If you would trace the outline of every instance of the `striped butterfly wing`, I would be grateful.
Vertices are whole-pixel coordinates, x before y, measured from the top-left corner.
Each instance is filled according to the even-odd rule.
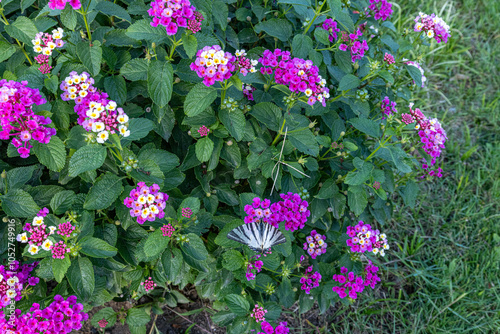
[[[286,239],[284,235],[275,227],[270,224],[265,224],[263,237],[262,238],[263,243],[262,247],[264,251],[265,250],[269,249],[273,246],[281,244],[286,242]]]
[[[237,227],[231,231],[227,235],[228,239],[247,245],[250,249],[256,252],[260,252],[262,244],[262,232],[264,228],[263,223],[259,222],[252,222],[254,223],[245,224]]]

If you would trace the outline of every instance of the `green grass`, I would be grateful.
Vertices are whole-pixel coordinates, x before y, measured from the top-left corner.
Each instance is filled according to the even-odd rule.
[[[500,52],[500,25],[498,20],[500,2],[492,0],[438,1],[423,1],[405,0],[397,4],[401,11],[401,20],[395,26],[412,27],[413,17],[420,11],[430,14],[434,12],[443,18],[452,28],[453,38],[445,45],[435,43],[424,59],[429,85],[414,102],[428,114],[435,115],[449,133],[444,163],[445,176],[440,180],[422,183],[418,203],[414,209],[396,207],[391,226],[385,226],[393,246],[384,269],[383,284],[372,293],[364,294],[362,299],[346,310],[342,307],[337,311],[338,315],[330,319],[329,332],[340,333],[500,333],[500,81],[499,74]]]

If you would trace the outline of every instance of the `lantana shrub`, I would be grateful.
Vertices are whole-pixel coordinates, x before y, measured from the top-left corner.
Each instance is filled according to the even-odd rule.
[[[184,289],[194,287],[199,298],[211,303],[211,321],[231,333],[294,333],[293,324],[284,321],[281,312],[289,308],[303,313],[315,307],[323,314],[331,305],[356,303],[391,282],[384,282],[384,261],[392,258],[394,236],[384,234],[385,224],[392,219],[395,199],[413,208],[421,182],[435,182],[446,173],[441,169],[446,142],[446,128],[413,95],[430,84],[421,55],[429,48],[451,39],[449,26],[435,14],[420,13],[413,18],[402,9],[399,31],[392,22],[395,6],[387,1],[152,0],[64,0],[0,1],[2,27],[0,45],[0,164],[1,242],[0,253],[0,326],[2,333],[65,333],[82,328],[87,320],[98,330],[110,329],[118,320],[128,324],[132,333],[144,333],[153,313],[186,301]],[[279,231],[287,241],[258,253],[226,236],[239,225],[252,228],[261,223]],[[89,319],[91,309],[113,301],[130,301],[131,309],[102,308]]]

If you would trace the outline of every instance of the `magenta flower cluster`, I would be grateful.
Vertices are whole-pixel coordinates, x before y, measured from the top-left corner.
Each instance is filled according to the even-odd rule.
[[[70,252],[70,248],[66,245],[64,241],[60,241],[51,246],[51,250],[52,256],[54,259],[64,259],[66,255],[66,253],[68,253]]]
[[[31,264],[26,264],[20,265],[18,261],[15,260],[6,267],[0,264],[0,308],[3,308],[11,304],[12,301],[20,301],[22,298],[22,291],[27,286],[34,286],[39,283],[39,278],[29,276],[38,264],[38,261]]]
[[[166,225],[164,225],[161,227],[162,235],[164,236],[171,237],[173,233],[174,231],[175,233],[175,229],[170,223]]]
[[[157,285],[152,279],[152,277],[150,277],[143,282],[141,282],[141,286],[143,286],[146,292],[148,292],[154,289]]]
[[[204,125],[202,126],[198,129],[199,136],[200,135],[202,137],[208,136],[208,135],[210,131],[210,129],[209,129]]]
[[[253,94],[253,93],[256,89],[256,88],[250,85],[244,84],[242,84],[242,91],[244,96],[250,101],[254,101]]]
[[[76,227],[71,224],[72,223],[68,221],[58,225],[58,229],[57,234],[69,238],[74,231],[75,231]]]
[[[48,4],[50,9],[55,10],[53,9],[58,9],[63,10],[65,7],[67,2],[68,3],[69,3],[71,7],[75,10],[77,10],[81,8],[81,4],[80,0],[49,0],[49,2]]]
[[[309,266],[306,270],[304,274],[305,275],[300,278],[300,283],[302,284],[301,288],[303,291],[304,289],[306,294],[310,294],[311,289],[318,287],[319,287],[319,282],[320,284],[322,278],[321,274],[317,271],[313,273],[312,274],[313,266]]]
[[[261,272],[263,264],[263,262],[259,260],[260,256],[261,255],[257,255],[248,261],[246,272],[246,277],[248,281],[254,280],[256,277],[256,273],[257,273]]]
[[[364,275],[356,275],[352,272],[347,273],[348,271],[346,267],[341,267],[341,274],[333,275],[333,280],[341,284],[339,286],[335,286],[331,289],[338,294],[342,299],[348,296],[352,299],[356,299],[359,293],[363,292],[364,288],[369,285],[373,290],[377,282],[381,280],[377,273],[379,269],[378,267],[374,266],[369,259],[367,264],[364,269]]]
[[[370,4],[369,9],[374,12],[374,17],[376,20],[380,20],[384,21],[388,19],[389,19],[393,12],[392,8],[392,4],[390,3],[386,0],[369,0]]]
[[[255,67],[258,63],[258,61],[256,60],[251,59],[247,58],[247,54],[245,50],[236,50],[235,52],[237,68],[240,73],[244,76],[245,76],[249,73],[255,73],[256,71]]]
[[[398,112],[396,108],[396,102],[390,100],[388,96],[385,96],[381,104],[381,110],[385,115],[389,116],[393,114]]]
[[[341,31],[339,30],[341,29],[337,28],[337,22],[330,18],[328,18],[323,22],[322,27],[323,29],[328,31],[329,33],[329,41],[332,42],[338,38],[337,35],[337,33]]]
[[[155,27],[161,25],[165,27],[168,35],[175,35],[179,28],[186,28],[190,30],[194,33],[198,32],[201,28],[201,22],[204,18],[201,14],[196,12],[196,8],[192,6],[190,0],[153,0],[150,4],[151,8],[147,12],[152,18],[151,26]]]
[[[326,106],[326,100],[330,97],[329,90],[326,86],[326,81],[320,76],[318,67],[314,65],[312,61],[299,58],[291,58],[290,51],[282,51],[279,49],[275,49],[274,52],[267,50],[263,51],[263,55],[258,61],[263,65],[260,70],[262,74],[274,75],[274,80],[277,84],[281,84],[286,86],[294,93],[298,94],[303,93],[307,98],[307,104],[312,105],[319,101],[323,106]]]
[[[124,203],[130,210],[130,215],[133,217],[137,217],[137,221],[140,225],[147,221],[154,221],[158,218],[161,219],[165,216],[164,210],[166,206],[166,202],[169,197],[167,194],[159,191],[159,185],[155,184],[149,187],[143,182],[139,182],[137,187],[130,192],[130,197],[125,198]]]
[[[0,124],[1,128],[0,135],[0,140],[10,140],[15,147],[22,158],[29,158],[31,146],[30,140],[34,140],[44,144],[50,143],[50,137],[56,134],[56,128],[45,127],[52,122],[50,118],[35,114],[32,109],[33,105],[40,105],[47,102],[41,95],[38,89],[34,89],[27,87],[27,81],[17,82],[15,81],[2,79],[0,82]]]
[[[279,217],[273,214],[270,208],[271,203],[269,199],[262,200],[256,196],[253,200],[251,205],[245,205],[244,210],[247,215],[244,219],[244,221],[246,224],[261,220],[274,226],[274,227],[278,227],[279,223]]]
[[[448,25],[441,18],[434,14],[428,15],[420,12],[418,16],[414,20],[415,22],[414,31],[419,32],[424,32],[428,38],[433,38],[439,43],[442,41],[447,44],[447,41],[450,36],[450,29]]]
[[[346,242],[350,248],[351,252],[360,253],[371,252],[375,254],[380,254],[381,256],[385,256],[385,250],[389,249],[386,236],[385,234],[381,234],[379,230],[373,230],[370,224],[366,224],[362,221],[360,221],[354,226],[347,226],[347,234],[350,238]]]
[[[211,86],[217,81],[221,82],[230,78],[236,69],[236,57],[228,52],[224,52],[219,45],[215,45],[211,46],[206,46],[197,52],[195,62],[190,64],[190,69],[196,72],[199,77],[203,79],[203,83],[207,86]]]
[[[290,330],[287,326],[287,322],[280,322],[280,324],[275,328],[269,323],[264,321],[261,325],[261,328],[263,332],[258,332],[258,334],[287,334],[291,331]]]
[[[103,318],[104,319],[99,320],[98,323],[98,324],[100,328],[104,328],[108,325],[108,321],[107,320]]]
[[[306,250],[309,255],[314,259],[318,256],[325,253],[327,248],[327,244],[325,241],[327,236],[319,234],[316,230],[312,230],[310,236],[306,236],[306,243],[303,244],[303,249]]]
[[[6,318],[2,312],[0,316],[0,328],[6,331],[1,333],[9,333],[9,331],[13,333],[32,334],[42,333],[49,334],[64,334],[80,330],[84,321],[88,320],[88,314],[83,311],[83,305],[77,302],[77,296],[70,296],[65,300],[61,295],[56,295],[53,302],[47,307],[41,310],[39,303],[34,303],[26,314],[22,314],[22,310],[16,308],[13,319]]]
[[[347,32],[342,31],[342,41],[345,43],[340,44],[339,48],[341,51],[345,51],[349,50],[351,53],[351,58],[352,62],[357,62],[355,61],[364,58],[365,53],[369,48],[366,40],[359,41],[358,39],[363,35],[362,29],[357,29],[356,34],[347,34]]]
[[[390,65],[395,63],[395,61],[394,56],[388,53],[385,53],[383,60],[388,64],[386,65]]]
[[[265,319],[265,314],[268,312],[263,307],[256,304],[250,315],[250,317],[254,318],[257,323],[263,322]]]

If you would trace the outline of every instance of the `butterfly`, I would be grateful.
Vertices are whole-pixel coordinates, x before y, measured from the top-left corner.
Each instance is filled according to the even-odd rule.
[[[267,223],[258,221],[256,222],[250,223],[239,226],[234,229],[227,234],[227,238],[248,246],[252,251],[263,253],[268,250],[273,246],[287,242],[285,236],[275,227]]]

